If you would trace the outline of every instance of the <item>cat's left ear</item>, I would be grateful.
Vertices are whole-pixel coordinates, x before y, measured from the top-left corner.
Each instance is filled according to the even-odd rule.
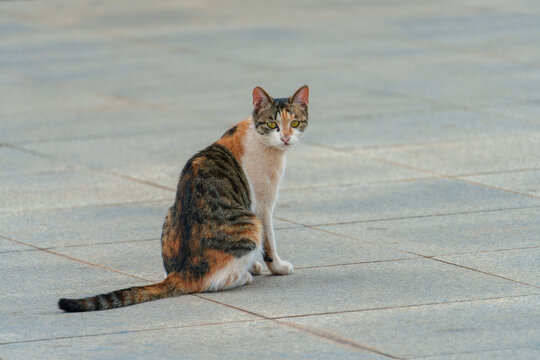
[[[309,88],[307,85],[303,85],[305,86],[300,87],[290,99],[291,103],[295,103],[303,107],[307,107],[307,106],[309,102]]]

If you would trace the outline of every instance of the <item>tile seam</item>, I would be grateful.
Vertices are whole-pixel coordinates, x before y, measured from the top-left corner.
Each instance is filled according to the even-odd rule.
[[[534,293],[530,294],[524,294],[518,295],[497,297],[483,298],[460,300],[445,301],[441,302],[425,303],[407,305],[387,306],[388,307],[371,308],[352,310],[335,311],[331,312],[316,313],[292,315],[288,315],[273,317],[270,319],[287,319],[302,318],[337,315],[352,313],[359,313],[377,311],[395,310],[406,309],[413,309],[423,307],[446,305],[450,305],[466,303],[490,301],[515,299],[540,296],[540,293]]]
[[[310,228],[331,226],[346,225],[381,222],[392,221],[398,221],[414,219],[419,219],[436,217],[455,216],[473,214],[477,214],[508,211],[532,209],[540,208],[540,205],[536,206],[527,206],[506,208],[490,209],[474,210],[457,212],[447,213],[440,213],[420,215],[401,217],[397,217],[351,221],[330,223],[314,224],[305,224],[277,216],[273,218],[283,221],[292,223],[292,224]]]
[[[498,278],[517,283],[538,289],[540,289],[540,286],[521,281],[492,273],[478,269],[462,265],[445,260],[435,257],[427,257],[428,259],[446,264],[464,269],[484,274],[490,276]]]

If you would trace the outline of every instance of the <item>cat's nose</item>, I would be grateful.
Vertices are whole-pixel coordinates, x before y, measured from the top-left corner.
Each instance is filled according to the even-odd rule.
[[[281,141],[286,145],[289,145],[290,137],[281,137]]]

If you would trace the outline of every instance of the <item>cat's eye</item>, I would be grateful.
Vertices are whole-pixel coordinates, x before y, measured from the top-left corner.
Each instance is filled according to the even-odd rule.
[[[298,127],[300,123],[299,122],[298,120],[293,120],[292,122],[291,120],[290,126],[294,128]]]
[[[267,125],[270,129],[275,129],[277,127],[277,123],[275,122],[268,122]]]

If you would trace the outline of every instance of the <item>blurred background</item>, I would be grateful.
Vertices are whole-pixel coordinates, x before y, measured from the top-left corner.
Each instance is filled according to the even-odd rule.
[[[260,84],[274,97],[288,96],[304,83],[311,85],[311,124],[305,142],[352,150],[459,140],[503,134],[522,134],[538,128],[539,96],[536,90],[540,79],[539,56],[540,15],[536,1],[475,1],[316,1],[258,2],[236,1],[83,1],[9,1],[0,3],[1,124],[0,141],[67,159],[83,160],[84,165],[119,169],[107,152],[123,153],[121,167],[132,160],[133,166],[122,173],[139,177],[137,166],[156,167],[148,179],[169,186],[176,186],[171,170],[163,168],[168,158],[177,160],[176,167],[196,148],[206,145],[233,123],[245,118],[251,112],[251,89]],[[61,150],[53,145],[62,142]]]

